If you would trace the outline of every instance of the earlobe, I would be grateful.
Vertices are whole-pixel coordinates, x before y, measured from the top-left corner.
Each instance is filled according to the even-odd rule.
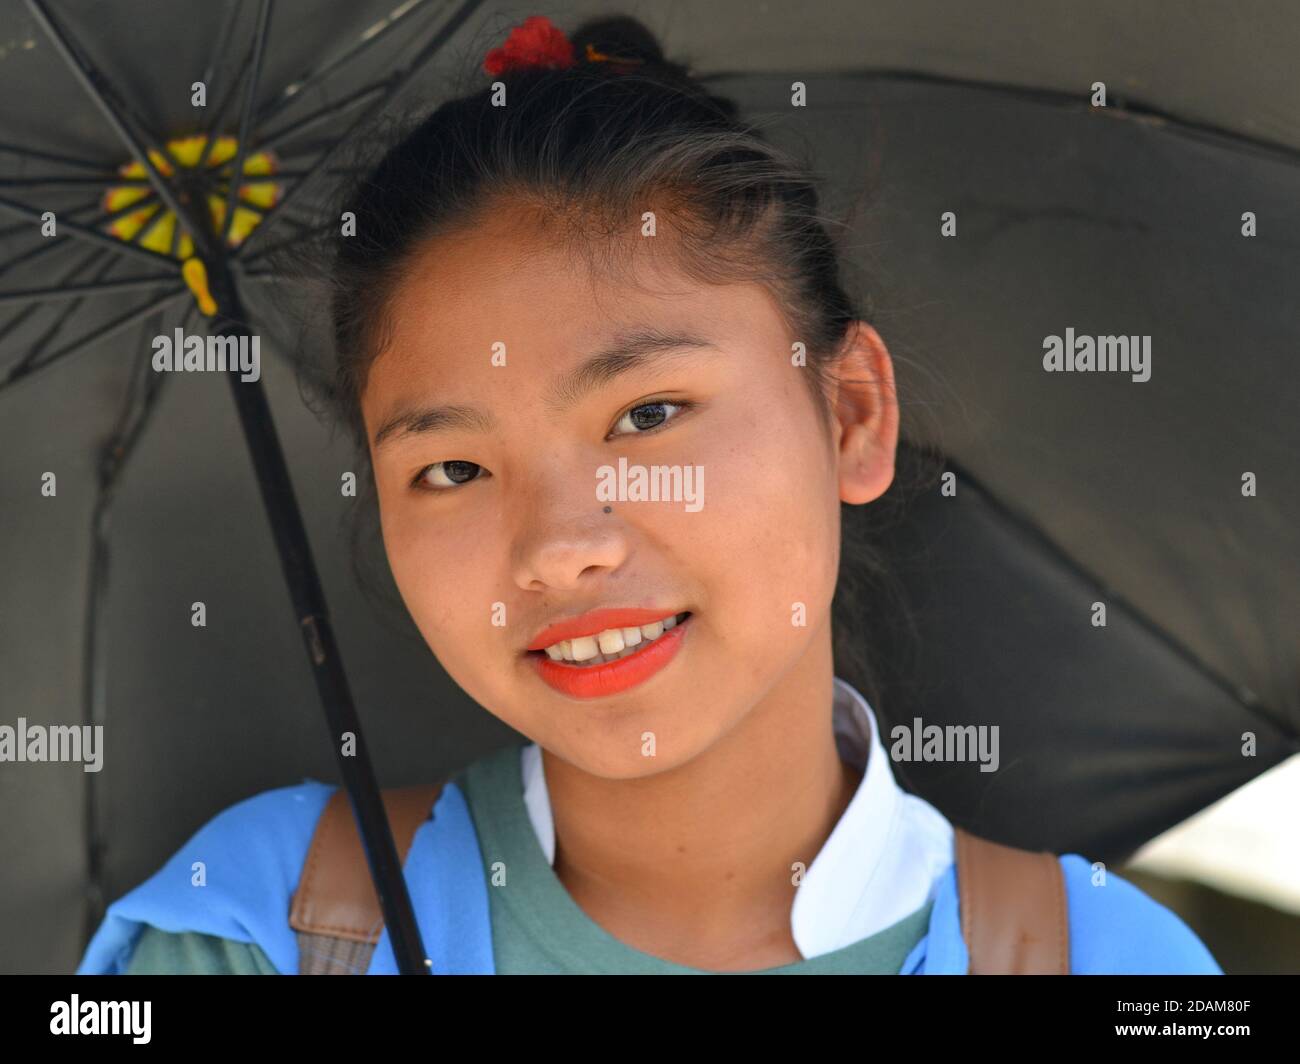
[[[841,438],[839,479],[841,500],[851,504],[864,504],[875,500],[886,492],[893,480],[895,453],[893,448],[884,449],[875,437],[861,424],[849,427]]]

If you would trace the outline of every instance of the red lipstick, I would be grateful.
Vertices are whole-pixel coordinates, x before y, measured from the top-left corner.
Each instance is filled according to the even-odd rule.
[[[538,632],[526,649],[533,651],[539,651],[562,640],[594,635],[607,629],[646,625],[673,616],[678,612],[671,609],[633,608],[607,608],[594,610],[550,625]]]
[[[559,693],[575,699],[593,699],[617,694],[643,683],[667,666],[679,652],[694,616],[688,614],[684,620],[627,656],[598,665],[583,665],[553,660],[544,653],[528,655],[542,680]],[[594,611],[544,629],[534,640],[529,649],[539,650],[561,640],[594,635],[608,628],[641,626],[675,615],[661,610],[610,609]]]

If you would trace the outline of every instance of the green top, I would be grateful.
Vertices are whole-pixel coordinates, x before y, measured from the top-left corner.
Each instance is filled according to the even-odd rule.
[[[715,974],[661,959],[624,944],[591,920],[570,896],[548,862],[530,822],[523,796],[519,747],[511,744],[468,765],[453,780],[464,792],[477,833],[488,887],[493,950],[497,974]],[[258,946],[193,932],[171,934],[148,926],[142,932],[128,965],[126,974],[274,974],[275,969]],[[817,957],[745,974],[897,974],[911,951],[927,932],[931,901],[908,916],[867,938]]]

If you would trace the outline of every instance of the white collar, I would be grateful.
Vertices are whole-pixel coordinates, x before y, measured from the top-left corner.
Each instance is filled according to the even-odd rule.
[[[857,689],[836,676],[834,680],[833,730],[841,758],[865,773],[853,797],[805,875],[791,908],[792,937],[805,960],[844,947],[895,924],[933,898],[940,878],[953,861],[953,827],[930,803],[899,788],[879,735],[874,713]],[[521,748],[521,768],[525,805],[547,861],[553,864],[555,847],[554,826],[539,747],[532,742]]]

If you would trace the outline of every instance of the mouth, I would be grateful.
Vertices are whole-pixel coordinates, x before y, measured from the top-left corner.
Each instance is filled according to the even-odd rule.
[[[573,637],[524,654],[542,680],[555,690],[570,697],[581,699],[609,696],[641,684],[660,671],[676,656],[691,625],[692,612],[684,611],[644,625],[605,629],[588,635]]]
[[[608,628],[592,634],[559,641],[541,649],[527,652],[530,656],[545,657],[554,662],[579,668],[591,668],[625,659],[646,650],[679,624],[683,624],[692,615],[688,610],[651,623],[637,626]]]

